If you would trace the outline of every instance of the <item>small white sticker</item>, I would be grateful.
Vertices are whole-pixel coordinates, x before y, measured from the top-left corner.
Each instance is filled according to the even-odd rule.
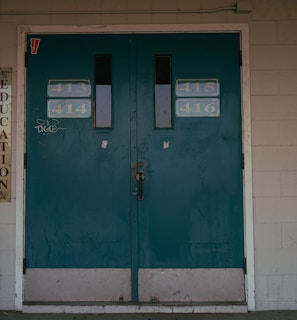
[[[108,141],[106,140],[102,140],[101,144],[101,148],[103,149],[107,149],[108,143]]]
[[[169,149],[170,142],[168,141],[163,141],[163,149]]]

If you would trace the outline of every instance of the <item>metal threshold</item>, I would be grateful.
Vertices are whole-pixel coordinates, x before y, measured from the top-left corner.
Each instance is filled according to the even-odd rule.
[[[244,313],[248,312],[247,305],[245,302],[189,302],[185,303],[179,302],[142,303],[124,302],[118,303],[114,302],[72,301],[67,302],[55,301],[44,302],[36,301],[25,301],[23,304],[23,313],[62,313],[107,314],[111,314],[115,313],[119,314],[124,313],[189,313]]]

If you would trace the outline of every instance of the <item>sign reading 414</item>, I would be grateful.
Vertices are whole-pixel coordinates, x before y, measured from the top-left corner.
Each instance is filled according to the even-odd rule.
[[[48,99],[48,110],[47,114],[49,118],[89,118],[91,115],[91,99]]]

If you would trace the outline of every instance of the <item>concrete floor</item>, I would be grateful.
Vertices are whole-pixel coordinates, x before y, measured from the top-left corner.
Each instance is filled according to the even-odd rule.
[[[249,313],[233,314],[60,314],[34,314],[9,311],[0,311],[0,319],[3,320],[297,320],[297,310],[295,311],[261,311]]]

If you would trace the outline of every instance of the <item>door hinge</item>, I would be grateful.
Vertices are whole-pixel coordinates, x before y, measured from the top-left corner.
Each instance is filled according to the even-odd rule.
[[[26,50],[25,54],[25,58],[24,56],[25,62],[25,68],[27,68],[28,59],[28,55]]]
[[[27,153],[25,153],[24,156],[24,169],[27,169]]]
[[[242,153],[242,158],[241,160],[242,170],[246,169],[245,168],[245,162],[244,153]]]
[[[244,264],[243,269],[245,276],[247,273],[247,264],[246,257],[244,257]]]
[[[27,262],[26,258],[23,258],[23,274],[26,274],[26,266]]]
[[[243,63],[242,58],[242,50],[240,50],[239,53],[239,65],[242,66],[242,61]]]

